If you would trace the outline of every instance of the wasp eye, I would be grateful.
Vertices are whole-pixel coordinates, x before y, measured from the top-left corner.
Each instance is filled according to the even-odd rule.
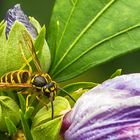
[[[42,87],[46,85],[47,84],[46,79],[42,76],[38,75],[40,76],[35,76],[33,79],[33,80],[32,84],[38,87]]]

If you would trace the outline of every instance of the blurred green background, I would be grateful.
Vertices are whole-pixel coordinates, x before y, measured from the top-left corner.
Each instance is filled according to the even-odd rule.
[[[140,50],[134,52],[132,52],[128,54],[121,56],[110,61],[95,67],[86,72],[78,77],[75,78],[69,81],[69,82],[80,81],[86,81],[101,82],[109,78],[110,76],[115,70],[120,68],[123,69],[123,73],[129,73],[140,72],[140,60],[139,62],[140,56]],[[6,11],[10,8],[17,3],[20,3],[22,8],[28,16],[29,15],[35,17],[41,24],[41,25],[45,24],[47,28],[48,27],[51,14],[53,6],[55,2],[55,0],[40,0],[42,1],[28,0],[1,0],[0,3],[0,20],[4,19]]]

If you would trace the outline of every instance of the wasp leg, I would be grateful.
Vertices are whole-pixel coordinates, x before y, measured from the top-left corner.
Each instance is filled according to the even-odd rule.
[[[48,107],[46,103],[38,96],[36,96],[37,100],[43,104],[45,107],[46,105],[46,107],[48,111]]]
[[[28,94],[26,98],[26,113],[28,111],[29,103],[29,98],[31,95],[32,94]]]
[[[28,93],[30,92],[26,91],[21,90],[21,91],[16,92],[19,94],[30,94]]]
[[[22,90],[17,92],[19,94],[28,94],[26,98],[26,111],[28,111],[29,101],[29,97],[32,95],[28,92],[30,91],[26,91]]]
[[[54,115],[54,108],[53,99],[52,98],[50,99],[52,112],[51,117],[53,121]]]
[[[22,43],[20,41],[19,45],[21,52],[23,58],[26,64],[29,68],[29,72],[32,73],[32,68],[27,59],[25,55],[22,47]],[[20,71],[22,68],[21,66],[21,68]]]

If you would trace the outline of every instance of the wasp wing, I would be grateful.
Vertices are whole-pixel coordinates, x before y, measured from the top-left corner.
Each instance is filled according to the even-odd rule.
[[[36,53],[32,39],[27,31],[24,31],[23,34],[24,40],[26,45],[27,43],[28,47],[28,48],[31,55],[33,61],[36,68],[39,73],[42,73],[42,71],[40,63]]]

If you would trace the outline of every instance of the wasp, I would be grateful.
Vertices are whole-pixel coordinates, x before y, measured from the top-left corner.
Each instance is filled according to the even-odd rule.
[[[52,80],[49,74],[45,73],[42,72],[41,66],[36,53],[33,42],[26,30],[23,34],[23,36],[24,40],[27,45],[33,61],[36,68],[37,72],[33,73],[32,70],[31,66],[24,53],[22,46],[23,43],[20,40],[19,45],[21,52],[22,56],[26,64],[29,68],[29,70],[25,70],[21,69],[9,72],[3,75],[0,79],[0,88],[3,89],[3,88],[8,89],[8,88],[12,89],[20,89],[24,90],[23,93],[24,94],[28,94],[28,96],[26,98],[26,108],[28,105],[28,97],[33,93],[38,93],[38,96],[35,97],[40,101],[42,100],[38,97],[41,95],[43,95],[47,96],[51,103],[52,113],[52,118],[53,120],[54,116],[53,102],[58,89],[60,89],[64,91],[74,102],[75,100],[63,89],[59,88],[56,82]],[[22,93],[22,92],[23,91],[19,92]],[[32,92],[33,90],[34,92]]]

